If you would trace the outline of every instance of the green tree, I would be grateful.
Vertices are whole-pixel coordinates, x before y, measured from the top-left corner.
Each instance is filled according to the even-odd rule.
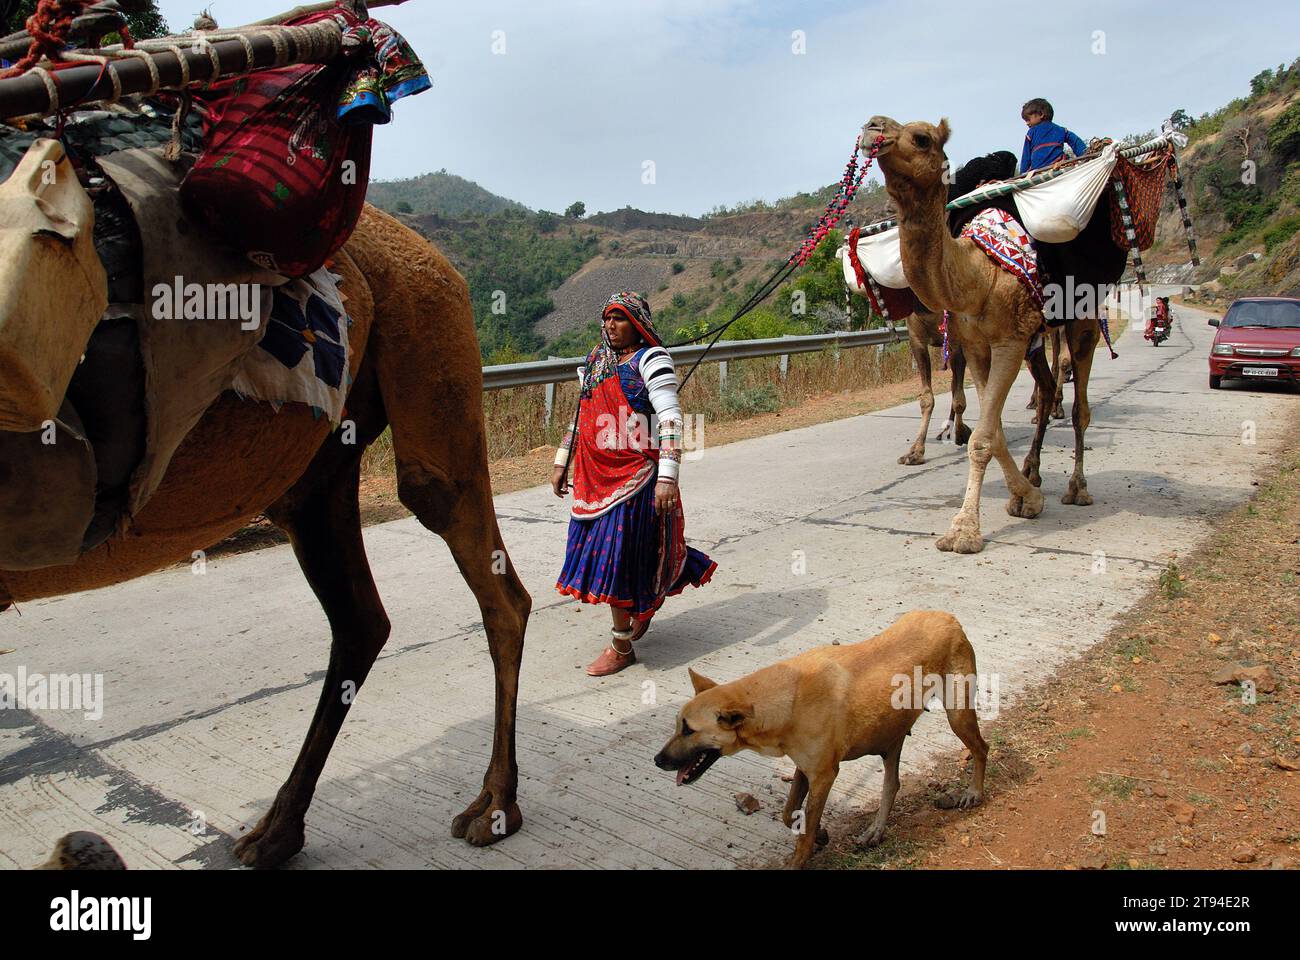
[[[167,35],[169,29],[166,21],[157,8],[155,0],[144,0],[140,12],[125,14],[129,30],[135,40],[150,39]],[[23,30],[27,19],[36,10],[37,0],[19,0],[15,9],[11,10],[0,32],[6,34]],[[116,32],[103,38],[104,43],[120,42],[120,38]],[[4,0],[0,0],[0,7],[7,6]]]
[[[1177,130],[1182,130],[1190,126],[1193,121],[1186,111],[1180,108],[1173,111],[1170,117],[1172,126]]]
[[[585,204],[581,201],[577,201],[569,206],[565,211],[564,218],[571,219],[580,219],[584,217],[586,212]]]
[[[397,202],[395,209],[397,213],[408,214],[412,214],[414,211],[410,203],[404,200],[402,200]]]

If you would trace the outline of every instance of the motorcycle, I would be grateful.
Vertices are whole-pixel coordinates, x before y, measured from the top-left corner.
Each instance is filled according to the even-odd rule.
[[[1163,303],[1164,310],[1154,310],[1150,326],[1150,330],[1144,337],[1151,342],[1153,347],[1157,347],[1163,342],[1169,338],[1173,320],[1173,310],[1169,308],[1167,299]]]

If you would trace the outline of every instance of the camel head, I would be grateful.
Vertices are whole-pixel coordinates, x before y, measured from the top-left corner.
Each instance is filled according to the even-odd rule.
[[[921,189],[934,188],[944,183],[947,159],[943,149],[951,134],[947,119],[942,119],[937,126],[921,121],[915,121],[903,125],[888,117],[875,116],[862,128],[861,151],[868,155],[877,138],[883,137],[877,156],[888,186],[890,179],[904,180]]]

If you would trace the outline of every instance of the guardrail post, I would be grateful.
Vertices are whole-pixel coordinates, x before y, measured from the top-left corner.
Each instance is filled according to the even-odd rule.
[[[725,391],[728,369],[728,365],[727,361],[718,361],[719,377],[719,388],[720,394]]]
[[[556,392],[556,383],[549,383],[545,385],[545,402],[544,425],[549,427],[551,423]],[[553,355],[549,355],[548,360],[563,359]]]

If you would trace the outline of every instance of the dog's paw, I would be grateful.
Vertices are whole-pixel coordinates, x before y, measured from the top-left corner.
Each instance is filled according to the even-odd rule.
[[[817,847],[821,847],[825,846],[829,843],[830,839],[828,831],[824,828],[819,828],[816,835],[815,840]]]
[[[856,846],[863,848],[868,848],[878,846],[884,839],[886,832],[886,826],[874,826],[863,832],[856,840]]]
[[[967,789],[960,791],[950,791],[942,795],[935,800],[935,806],[944,810],[956,809],[967,810],[980,805],[982,801],[982,794]]]

